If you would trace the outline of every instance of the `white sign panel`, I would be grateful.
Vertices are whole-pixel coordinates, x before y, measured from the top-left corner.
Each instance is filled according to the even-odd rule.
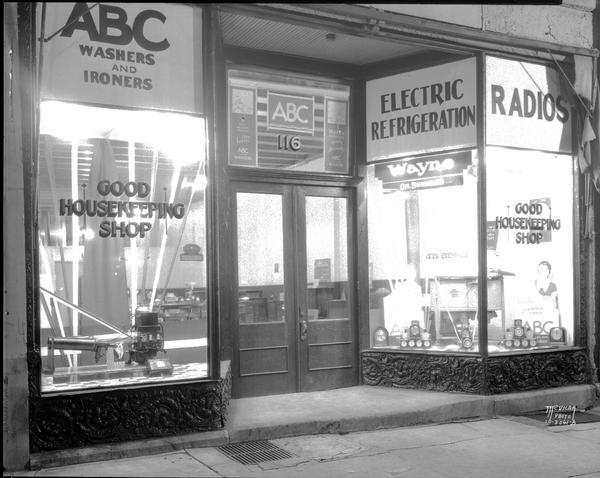
[[[572,153],[571,130],[572,115],[571,108],[564,93],[561,89],[559,72],[543,65],[490,57],[486,57],[486,143],[492,145],[517,147],[547,151]]]
[[[201,9],[182,5],[139,3],[101,3],[97,5],[80,2],[76,3],[48,3],[44,31],[46,39],[58,31],[63,30],[43,44],[43,65],[41,94],[43,99],[57,99],[99,104],[198,112],[202,111],[202,78]]]
[[[466,147],[476,146],[476,58],[468,59],[368,81],[366,86],[367,120],[367,162],[371,162],[409,155]]]

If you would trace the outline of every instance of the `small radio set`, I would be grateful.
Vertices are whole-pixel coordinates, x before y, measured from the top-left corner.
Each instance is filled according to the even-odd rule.
[[[513,323],[513,327],[507,329],[504,338],[501,342],[503,346],[510,349],[515,348],[527,348],[536,347],[538,343],[537,339],[527,323],[524,327],[521,319],[515,319]]]
[[[474,346],[473,333],[470,326],[467,324],[458,323],[456,326],[458,337],[459,339],[458,344],[462,349],[467,350],[471,350]]]
[[[421,326],[419,320],[412,320],[410,326],[401,330],[399,327],[395,326],[389,335],[388,340],[389,345],[409,349],[427,349],[431,347],[432,343],[430,333],[424,330]],[[384,333],[381,329],[385,330],[384,328],[380,328],[377,330],[379,338],[375,337],[375,342],[382,345],[385,340]]]
[[[549,333],[535,334],[527,322],[524,326],[521,319],[515,319],[512,327],[506,329],[503,340],[499,344],[508,349],[525,349],[545,345],[564,345],[566,342],[566,330],[562,327],[554,327],[550,328]]]
[[[400,341],[400,346],[404,348],[411,348],[422,349],[431,347],[430,334],[422,329],[418,320],[412,320],[409,327],[403,331],[401,340]]]
[[[131,333],[135,340],[130,344],[129,362],[134,361],[140,364],[144,364],[149,359],[153,359],[159,351],[165,352],[164,347],[164,332],[162,323],[160,323],[158,313],[138,308],[135,312],[135,323],[131,328]]]

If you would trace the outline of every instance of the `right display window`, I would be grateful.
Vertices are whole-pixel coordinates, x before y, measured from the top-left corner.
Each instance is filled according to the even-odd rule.
[[[574,182],[575,166],[572,147],[572,113],[561,72],[549,65],[486,56],[486,130],[486,238],[488,277],[496,277],[502,290],[502,308],[494,308],[488,296],[488,353],[524,352],[570,346],[575,344],[574,257]]]
[[[488,146],[486,154],[487,194],[487,253],[488,271],[502,281],[504,304],[503,311],[488,312],[488,350],[492,353],[554,348],[574,345],[574,330],[573,189],[573,157],[569,155]]]

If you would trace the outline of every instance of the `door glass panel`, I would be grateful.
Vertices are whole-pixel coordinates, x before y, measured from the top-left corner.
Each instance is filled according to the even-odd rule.
[[[306,210],[307,314],[309,320],[349,318],[348,289],[347,241],[347,198],[316,197],[306,197]]]
[[[282,201],[282,196],[275,194],[237,193],[238,261],[239,299],[239,324],[265,322],[283,322],[284,283]]]

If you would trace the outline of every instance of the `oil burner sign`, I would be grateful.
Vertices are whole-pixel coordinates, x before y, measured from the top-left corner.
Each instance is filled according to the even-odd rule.
[[[43,43],[43,63],[41,95],[45,99],[57,99],[100,104],[163,109],[191,112],[202,112],[202,86],[194,83],[201,80],[201,10],[182,5],[131,3],[101,3],[96,5],[79,2],[75,3],[48,3],[42,34],[50,40]]]

